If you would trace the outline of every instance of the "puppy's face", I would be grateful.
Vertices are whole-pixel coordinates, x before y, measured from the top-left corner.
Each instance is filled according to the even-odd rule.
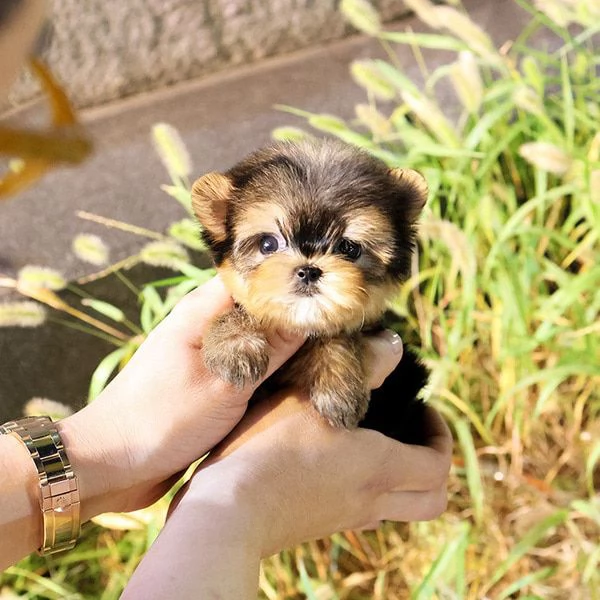
[[[204,229],[204,237],[211,250],[218,269],[236,301],[267,328],[275,327],[306,334],[329,335],[357,329],[378,319],[397,284],[408,275],[415,234],[414,224],[426,199],[426,186],[422,177],[413,171],[388,169],[379,161],[363,153],[337,143],[314,142],[309,144],[281,144],[256,152],[224,174],[210,173],[195,182],[192,195],[194,210]]]

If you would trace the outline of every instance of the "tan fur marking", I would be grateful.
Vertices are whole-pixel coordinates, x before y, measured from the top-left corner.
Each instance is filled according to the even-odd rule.
[[[244,278],[226,260],[220,269],[221,276],[236,301],[244,305],[246,311],[268,328],[280,328],[310,334],[334,335],[343,331],[359,330],[363,325],[375,322],[381,317],[394,286],[389,283],[366,286],[361,272],[355,265],[334,255],[315,257],[311,264],[322,269],[323,275],[318,284],[318,290],[312,297],[304,297],[295,293],[294,276],[295,269],[307,262],[299,253],[285,253],[271,256]]]
[[[196,180],[192,188],[192,206],[194,213],[201,224],[217,241],[222,241],[226,238],[225,223],[227,204],[233,188],[230,180],[224,175],[216,172],[212,172]]]
[[[234,227],[236,241],[261,233],[274,232],[280,231],[276,221],[282,222],[285,218],[285,214],[281,206],[270,202],[261,202],[248,206],[239,217]]]
[[[234,300],[238,303],[245,306],[248,301],[248,286],[243,277],[232,265],[229,259],[226,259],[221,265],[218,270],[219,274]]]
[[[369,247],[370,251],[386,265],[392,260],[394,253],[394,249],[390,242],[393,240],[393,231],[388,218],[375,208],[365,208],[355,211],[350,215],[348,224],[343,236],[364,246]]]

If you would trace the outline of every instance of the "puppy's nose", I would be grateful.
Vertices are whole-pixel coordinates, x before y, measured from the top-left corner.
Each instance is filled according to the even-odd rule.
[[[317,282],[322,274],[322,270],[317,267],[309,265],[305,265],[297,269],[296,274],[300,281],[305,285]]]

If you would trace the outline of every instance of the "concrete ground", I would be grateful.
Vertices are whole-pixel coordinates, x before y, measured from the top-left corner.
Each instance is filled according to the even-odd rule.
[[[349,65],[354,59],[383,56],[383,52],[375,42],[359,36],[346,40],[188,83],[89,111],[83,117],[95,142],[95,155],[78,169],[54,171],[33,189],[0,205],[0,274],[13,275],[24,265],[32,264],[58,267],[72,280],[91,271],[71,253],[71,241],[78,232],[98,233],[110,245],[112,261],[133,253],[146,240],[79,219],[75,212],[84,210],[162,232],[169,223],[184,216],[181,207],[159,189],[169,179],[150,143],[150,129],[155,122],[166,121],[179,129],[193,159],[195,175],[229,167],[248,152],[268,141],[272,128],[283,124],[303,125],[302,121],[272,108],[280,104],[352,118],[354,105],[365,100],[365,93],[350,78]],[[0,329],[0,421],[18,415],[22,404],[32,396],[45,396],[80,407],[86,394],[89,377],[100,358],[112,349],[107,343],[56,324],[50,324],[40,329]],[[500,43],[513,38],[527,18],[512,0],[473,0],[464,2],[477,21]],[[134,299],[114,278],[94,285],[94,292],[103,298],[132,305]],[[419,72],[408,49],[400,58],[412,76],[419,79]],[[427,56],[432,66],[448,60],[448,53],[431,53]],[[409,19],[400,25],[421,26]],[[0,288],[0,301],[9,298]],[[143,281],[142,273],[132,275]]]

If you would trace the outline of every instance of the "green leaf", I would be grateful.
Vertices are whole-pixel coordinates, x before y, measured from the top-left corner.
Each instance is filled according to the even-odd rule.
[[[164,305],[166,311],[171,311],[174,306],[187,294],[198,287],[197,282],[193,279],[188,279],[173,287],[168,290]]]
[[[443,574],[456,560],[456,554],[459,549],[466,550],[466,543],[469,533],[469,529],[468,524],[464,523],[461,528],[462,530],[455,538],[446,543],[429,569],[418,587],[411,595],[411,600],[427,600],[434,597],[436,590],[436,585]]]
[[[532,573],[530,573],[520,578],[503,589],[496,598],[496,600],[506,600],[507,598],[514,597],[515,594],[530,585],[548,578],[556,572],[556,567],[546,567]]]
[[[321,114],[310,116],[308,121],[311,126],[317,129],[328,133],[337,134],[341,131],[345,131],[349,128],[342,119],[331,115]]]
[[[370,92],[377,98],[383,100],[391,100],[396,97],[397,91],[395,87],[381,70],[377,62],[372,60],[354,61],[351,65],[351,75],[356,83]]]
[[[88,394],[88,402],[92,402],[101,392],[106,386],[112,374],[116,370],[122,359],[126,356],[129,351],[128,344],[109,353],[97,366],[91,378]]]
[[[511,237],[517,235],[522,226],[528,227],[526,220],[530,214],[541,206],[576,192],[577,190],[574,185],[569,184],[554,188],[548,192],[531,198],[519,207],[506,221],[495,242],[489,251],[484,268],[483,279],[487,280],[497,258],[497,254],[501,253],[506,242]],[[479,169],[483,169],[483,162]]]
[[[567,147],[572,150],[574,145],[575,133],[574,95],[571,83],[570,72],[570,68],[567,56],[562,56],[561,61],[561,77],[563,100],[563,119],[566,136]]]
[[[537,60],[532,55],[525,55],[521,62],[521,68],[525,77],[526,82],[535,90],[539,97],[543,97],[545,88],[544,81],[543,72]]]
[[[145,286],[140,294],[140,299],[142,303],[140,315],[140,322],[143,332],[147,334],[151,332],[158,323],[166,314],[163,303],[158,293],[154,287],[150,286]]]
[[[475,150],[486,138],[486,141],[494,135],[493,131],[493,127],[497,125],[501,120],[507,118],[514,110],[514,106],[512,102],[503,102],[491,110],[487,110],[477,121],[474,127],[468,133],[464,140],[464,147],[470,149]]]
[[[193,210],[191,204],[191,192],[186,188],[179,185],[161,185],[160,188],[162,190],[179,202],[192,217],[193,215]]]
[[[300,556],[297,560],[297,565],[300,577],[300,580],[305,596],[307,600],[319,600],[317,596],[313,587],[312,582],[307,572],[304,562]]]
[[[600,559],[600,545],[599,545],[591,551],[588,557],[585,565],[581,573],[582,581],[590,586],[590,589],[600,589],[599,583],[600,577],[600,571],[599,567]]]
[[[201,285],[213,278],[217,271],[213,268],[200,268],[185,262],[179,262],[177,268],[185,275],[194,280],[197,286]]]
[[[454,423],[459,443],[461,447],[465,463],[465,471],[472,504],[475,522],[481,526],[483,522],[485,499],[484,490],[477,456],[473,437],[469,425],[462,418]]]
[[[58,582],[45,576],[36,573],[33,569],[29,570],[15,566],[11,566],[4,572],[8,575],[17,576],[32,583],[28,584],[28,590],[35,590],[35,596],[46,598],[61,598],[66,599],[81,600],[82,596],[76,594],[68,586],[62,585]]]
[[[274,129],[271,133],[272,138],[277,141],[289,141],[296,142],[311,139],[313,136],[301,128],[290,126],[282,126]]]
[[[545,403],[551,395],[562,382],[573,376],[596,377],[600,376],[600,365],[593,363],[583,363],[579,361],[574,363],[561,365],[551,368],[534,372],[522,378],[512,387],[506,390],[498,399],[486,417],[486,425],[490,427],[498,411],[504,406],[508,399],[520,391],[534,385],[541,386],[541,390],[537,400],[533,416],[537,419],[542,412]]]
[[[596,523],[600,528],[600,499],[593,496],[588,500],[574,500],[571,504],[571,508],[575,510]]]
[[[428,145],[423,145],[411,148],[409,153],[413,156],[417,156],[443,158],[464,158],[481,159],[485,157],[485,153],[466,149],[454,148],[449,147],[439,144],[430,144]]]
[[[156,288],[169,287],[173,286],[185,281],[188,281],[188,277],[184,275],[180,275],[171,277],[151,282],[146,285],[148,285]]]
[[[373,65],[379,77],[383,79],[387,84],[392,86],[398,92],[408,90],[416,93],[419,89],[412,78],[402,72],[395,66],[381,59],[376,59],[371,61],[366,60],[361,61],[363,64],[371,62]]]
[[[110,303],[95,299],[85,298],[80,301],[85,306],[91,308],[100,314],[116,322],[121,323],[126,319],[125,315],[122,310]]]
[[[547,517],[527,531],[523,536],[512,548],[508,556],[494,572],[488,584],[488,590],[495,585],[504,577],[513,565],[517,563],[520,559],[535,547],[543,539],[548,535],[551,530],[557,527],[565,522],[569,514],[567,510],[559,510]]]

